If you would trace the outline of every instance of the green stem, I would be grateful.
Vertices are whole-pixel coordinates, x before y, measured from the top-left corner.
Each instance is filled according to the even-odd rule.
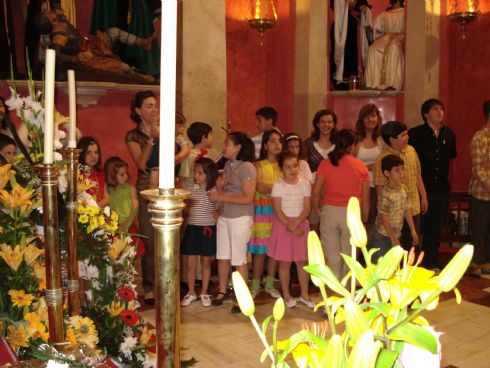
[[[320,288],[321,294],[325,304],[324,306],[328,321],[331,330],[333,335],[337,335],[336,331],[335,322],[332,314],[330,309],[329,309],[327,305],[327,301],[328,297],[326,292],[325,285],[321,284],[319,288]]]
[[[275,359],[273,354],[267,341],[265,336],[262,332],[254,316],[255,315],[252,315],[249,317],[258,334],[260,339],[264,346],[267,352],[273,363],[275,363]]]
[[[275,360],[277,360],[277,330],[279,321],[277,320],[274,321],[273,330],[273,352]]]
[[[351,298],[353,301],[355,297],[356,285],[356,279],[355,274],[353,271],[351,274]],[[354,261],[356,260],[356,246],[352,244],[351,245],[351,256]]]

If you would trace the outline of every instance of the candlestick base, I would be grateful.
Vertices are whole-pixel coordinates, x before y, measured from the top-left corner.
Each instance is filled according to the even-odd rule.
[[[182,211],[185,206],[184,201],[190,196],[190,192],[186,190],[170,188],[172,189],[155,189],[142,191],[141,195],[150,202],[148,207],[152,215],[151,221],[154,228],[154,233],[156,288],[155,292],[156,306],[157,353],[157,367],[180,368],[180,285],[179,281],[180,227],[183,221]]]

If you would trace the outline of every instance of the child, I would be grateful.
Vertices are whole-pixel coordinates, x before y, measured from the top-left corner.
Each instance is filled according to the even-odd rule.
[[[413,147],[408,144],[408,137],[407,128],[404,123],[396,121],[389,121],[381,127],[381,135],[386,145],[376,160],[373,168],[374,182],[378,197],[382,195],[383,189],[386,184],[386,178],[383,174],[381,167],[381,162],[382,158],[390,154],[398,155],[404,162],[405,171],[406,175],[402,183],[406,185],[410,195],[412,207],[412,214],[415,227],[418,233],[420,218],[420,213],[426,213],[428,204],[427,196],[421,175],[421,168],[417,153]],[[406,248],[411,246],[413,239],[411,239],[406,222],[402,229],[402,234],[400,240],[400,244]]]
[[[299,167],[299,177],[311,184],[313,181],[313,177],[309,166],[307,162],[304,158],[302,147],[302,140],[297,134],[293,133],[288,133],[284,135],[283,139],[285,146],[284,151],[292,152],[298,159]]]
[[[216,306],[221,305],[226,294],[230,267],[230,263],[239,271],[244,279],[248,280],[247,257],[247,243],[250,237],[253,220],[253,201],[256,183],[256,170],[253,164],[254,158],[254,144],[243,132],[231,132],[226,139],[222,155],[227,159],[224,169],[224,181],[217,183],[217,192],[209,192],[208,195],[213,203],[222,203],[221,213],[217,222],[217,250],[219,286],[218,292],[212,304]],[[239,308],[235,305],[231,312],[239,312]]]
[[[253,254],[253,273],[251,289],[252,296],[254,297],[260,292],[260,283],[263,272],[265,260],[269,244],[269,239],[272,227],[272,218],[274,214],[272,207],[271,194],[272,186],[282,175],[277,162],[277,157],[282,150],[282,136],[278,130],[274,129],[264,132],[260,154],[260,161],[256,162],[257,178],[256,192],[254,198],[254,222],[250,240],[248,244],[248,252]],[[274,287],[274,278],[277,267],[277,262],[272,258],[268,258],[267,273],[265,287],[265,291],[275,298],[280,297],[280,293]]]
[[[311,209],[311,187],[310,183],[299,177],[299,159],[294,153],[285,151],[280,155],[278,162],[284,176],[273,184],[271,195],[274,212],[272,232],[268,252],[268,256],[272,257],[279,262],[279,275],[284,301],[289,308],[295,307],[297,303],[290,293],[289,286],[291,262],[296,263],[301,292],[299,301],[311,308],[315,308],[315,303],[310,300],[308,293],[309,274],[302,268],[307,264],[307,237],[309,226],[307,219]]]
[[[209,199],[207,192],[216,190],[215,186],[218,175],[218,169],[216,164],[213,160],[204,157],[196,160],[194,166],[194,184],[191,189],[190,204],[190,208],[185,231],[182,242],[181,250],[181,254],[186,255],[187,271],[187,282],[189,291],[181,302],[181,306],[187,306],[197,299],[195,288],[196,268],[197,256],[200,256],[201,268],[202,286],[200,295],[202,306],[207,307],[211,305],[210,295],[208,295],[208,289],[211,271],[211,263],[212,259],[216,254],[216,222],[217,214],[215,205]]]
[[[15,141],[10,137],[4,134],[0,134],[0,160],[2,165],[8,163],[12,163],[16,155],[17,151],[17,147]]]
[[[88,194],[92,195],[96,201],[98,206],[102,208],[108,205],[110,200],[105,180],[105,175],[102,169],[101,164],[100,144],[92,137],[84,137],[79,140],[77,147],[81,150],[79,158],[79,163],[82,167],[81,171],[91,180],[95,183],[95,187],[91,188],[87,190]]]
[[[255,150],[255,157],[258,161],[260,155],[260,151],[262,146],[263,134],[267,131],[275,128],[277,120],[277,113],[275,109],[269,106],[265,106],[258,109],[255,114],[256,116],[256,123],[259,134],[253,137],[252,140],[254,144]]]
[[[127,233],[133,221],[138,209],[138,202],[136,189],[128,183],[129,176],[128,173],[128,164],[120,158],[113,156],[108,159],[104,164],[104,168],[107,186],[110,199],[109,204],[110,208],[118,214],[119,225],[118,232],[123,233]]]
[[[205,157],[207,153],[207,149],[212,146],[213,138],[212,128],[209,124],[202,122],[195,122],[190,125],[187,131],[188,136],[193,145],[189,155],[182,161],[178,176],[182,188],[189,189],[193,187],[194,183],[193,174],[194,162],[197,157]]]
[[[381,167],[383,174],[387,179],[387,184],[385,185],[379,201],[378,214],[376,218],[375,229],[373,240],[373,246],[381,250],[373,255],[373,259],[375,262],[388,251],[391,247],[400,244],[399,239],[404,218],[410,228],[412,239],[412,245],[418,244],[418,239],[413,220],[411,210],[411,203],[410,194],[406,186],[402,183],[405,178],[404,162],[399,156],[393,155],[386,155],[381,162]]]

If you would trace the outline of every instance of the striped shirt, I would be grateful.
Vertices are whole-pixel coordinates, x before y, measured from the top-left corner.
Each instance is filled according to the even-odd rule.
[[[209,200],[205,187],[201,187],[199,184],[195,184],[191,189],[191,195],[189,201],[189,207],[188,224],[192,225],[205,226],[209,226],[216,225],[216,220],[213,215],[213,213],[216,209],[215,204]],[[216,189],[214,188],[209,191],[216,191]]]
[[[471,141],[470,146],[470,152],[472,163],[472,174],[469,187],[469,193],[475,198],[486,201],[490,201],[490,194],[483,185],[483,182],[490,179],[490,127],[486,127],[476,132]]]

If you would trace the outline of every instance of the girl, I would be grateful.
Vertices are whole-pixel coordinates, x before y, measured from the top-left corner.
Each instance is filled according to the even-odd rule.
[[[3,134],[0,133],[0,161],[2,165],[13,162],[15,158],[17,150],[17,147],[15,142],[12,138],[7,135]]]
[[[355,153],[358,159],[359,159],[365,163],[369,171],[371,207],[367,223],[370,228],[368,229],[368,234],[370,234],[376,218],[377,210],[377,199],[376,192],[373,181],[373,169],[374,163],[381,152],[383,145],[382,140],[380,136],[382,120],[379,108],[374,104],[366,104],[360,109],[358,118],[355,127],[355,131],[360,140],[355,149]]]
[[[196,268],[197,256],[200,256],[201,268],[202,286],[200,295],[202,306],[207,307],[211,305],[210,295],[208,295],[208,289],[211,271],[211,263],[212,259],[216,254],[216,220],[217,216],[216,207],[209,199],[207,192],[216,191],[215,187],[218,174],[218,169],[216,163],[212,160],[205,157],[197,159],[194,164],[193,177],[195,185],[191,188],[190,204],[190,208],[187,220],[187,224],[182,242],[181,254],[186,256],[188,293],[181,302],[181,306],[187,306],[197,299],[195,288]]]
[[[252,163],[255,158],[255,150],[253,142],[243,132],[231,132],[226,139],[222,155],[227,159],[224,169],[224,181],[217,182],[217,191],[208,193],[209,199],[215,203],[222,203],[221,213],[217,222],[217,249],[219,288],[218,292],[212,304],[217,306],[222,304],[227,290],[230,263],[239,271],[244,279],[248,280],[247,257],[247,243],[250,237],[253,220],[253,201],[256,184],[256,169]],[[231,312],[239,311],[235,305]]]
[[[347,205],[350,197],[355,196],[359,198],[361,205],[363,223],[367,220],[369,209],[369,177],[366,165],[351,154],[353,148],[356,142],[354,132],[348,129],[344,129],[337,133],[335,149],[329,153],[329,160],[322,161],[319,167],[312,192],[312,203],[314,211],[320,214],[320,231],[322,244],[327,263],[339,280],[347,274],[348,268],[342,259],[340,253],[349,254],[350,250],[349,240],[350,234],[346,224]],[[320,199],[323,193],[323,200]],[[319,211],[321,205],[321,215]]]
[[[136,190],[133,186],[128,183],[129,176],[128,173],[128,164],[118,157],[112,156],[105,163],[104,168],[110,201],[109,204],[110,208],[118,214],[119,218],[119,225],[118,232],[127,233],[132,224],[138,208],[138,200]]]
[[[293,133],[286,133],[283,139],[285,144],[284,151],[290,152],[294,154],[298,158],[299,168],[299,177],[307,182],[311,184],[313,181],[312,173],[308,164],[304,159],[302,147],[302,143],[301,139],[297,134]]]
[[[272,220],[274,213],[272,207],[271,195],[272,185],[282,176],[277,161],[277,157],[282,150],[282,136],[277,129],[272,129],[264,132],[262,142],[259,159],[261,160],[256,162],[257,178],[256,192],[254,198],[254,223],[252,227],[252,231],[247,251],[253,254],[252,272],[253,272],[251,291],[253,298],[260,292],[260,283],[264,267],[264,263],[268,249],[272,226]],[[265,285],[265,291],[275,298],[281,297],[279,291],[274,288],[274,279],[277,267],[277,263],[274,259],[268,257],[267,274]]]
[[[102,208],[108,205],[110,200],[105,180],[105,175],[102,169],[100,147],[97,141],[92,137],[82,137],[78,143],[77,148],[81,150],[79,158],[79,164],[82,165],[82,170],[87,177],[95,183],[94,187],[87,190],[88,194],[92,195],[96,201],[98,206]]]
[[[307,219],[311,209],[311,184],[299,177],[299,159],[293,152],[285,152],[280,155],[278,162],[284,177],[273,184],[271,195],[274,212],[272,232],[268,254],[279,262],[279,275],[283,297],[287,306],[291,308],[297,305],[296,300],[291,296],[289,288],[291,262],[295,262],[297,270],[301,293],[299,301],[311,308],[315,308],[315,303],[310,300],[308,293],[309,274],[302,268],[307,264],[307,235],[309,227]]]

